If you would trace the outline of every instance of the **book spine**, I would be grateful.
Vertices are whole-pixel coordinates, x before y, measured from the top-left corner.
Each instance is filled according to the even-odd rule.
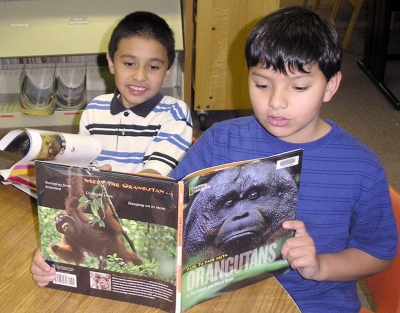
[[[184,184],[181,180],[178,184],[178,190],[179,194],[178,201],[178,212],[177,235],[177,271],[176,278],[177,276],[176,285],[176,298],[175,313],[181,313],[181,296],[182,274],[182,258],[183,236],[183,222],[184,200]]]

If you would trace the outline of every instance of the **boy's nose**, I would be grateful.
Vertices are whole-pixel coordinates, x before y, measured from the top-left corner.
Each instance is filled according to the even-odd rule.
[[[268,106],[272,108],[277,110],[281,108],[286,108],[287,106],[287,102],[285,97],[284,96],[283,92],[278,91],[273,91],[269,100]]]
[[[136,69],[133,74],[133,78],[138,81],[144,81],[148,78],[146,76],[146,72],[144,68],[140,67]]]

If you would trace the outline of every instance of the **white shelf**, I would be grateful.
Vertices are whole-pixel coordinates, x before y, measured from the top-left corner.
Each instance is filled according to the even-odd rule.
[[[32,116],[21,114],[21,106],[19,100],[19,94],[7,94],[5,95],[0,95],[0,128],[32,127],[52,126],[73,125],[78,125],[82,111],[83,110],[73,110],[69,111],[56,109],[52,115],[46,116]],[[175,87],[166,87],[161,90],[166,95],[170,95],[177,98],[181,88]],[[102,94],[105,92],[97,91],[97,94]]]
[[[55,126],[66,125],[78,125],[82,111],[66,111],[56,110],[52,115],[48,116],[30,116],[21,114],[20,107],[19,98],[19,94],[8,94],[6,95],[0,95],[0,128],[29,127]],[[7,101],[6,105],[3,101]]]

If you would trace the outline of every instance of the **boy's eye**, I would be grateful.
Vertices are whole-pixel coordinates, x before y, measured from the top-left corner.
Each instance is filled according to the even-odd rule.
[[[269,85],[266,85],[256,84],[256,87],[260,89],[265,89],[269,87]]]
[[[159,69],[159,67],[154,65],[150,65],[149,67],[151,70],[155,70]]]
[[[134,63],[130,62],[126,62],[124,63],[126,66],[130,66],[130,67],[134,65]]]
[[[305,91],[309,88],[307,87],[295,87],[293,88],[297,91]]]

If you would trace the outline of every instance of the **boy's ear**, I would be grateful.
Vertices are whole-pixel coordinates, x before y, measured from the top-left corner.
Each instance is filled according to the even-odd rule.
[[[325,94],[323,100],[323,102],[327,102],[331,100],[333,96],[337,91],[339,87],[342,77],[342,76],[341,72],[338,72],[329,80],[326,87]]]
[[[107,60],[109,69],[112,74],[114,74],[114,68],[113,61],[110,56],[108,52],[107,51],[106,56]]]
[[[165,74],[164,79],[163,81],[165,82],[167,81],[174,66],[174,62],[168,70],[167,70]]]

